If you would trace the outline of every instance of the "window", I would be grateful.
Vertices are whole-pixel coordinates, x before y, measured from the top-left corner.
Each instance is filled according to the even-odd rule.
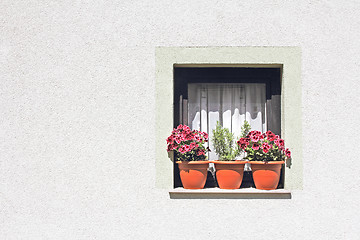
[[[176,85],[175,72],[179,68],[197,69],[213,67],[216,68],[232,68],[236,71],[241,71],[241,69],[281,69],[279,87],[281,94],[275,102],[280,103],[278,107],[280,114],[280,120],[268,121],[279,116],[266,112],[266,127],[270,129],[274,129],[272,123],[280,127],[281,136],[292,150],[292,155],[293,159],[290,168],[285,168],[284,189],[302,189],[302,160],[301,85],[301,50],[297,47],[157,47],[155,53],[156,61],[155,65],[156,69],[155,75],[156,79],[156,137],[155,141],[156,150],[155,154],[156,170],[156,187],[160,188],[173,189],[175,181],[173,171],[173,162],[171,162],[171,158],[166,151],[166,138],[173,128],[176,119],[180,119],[180,106],[175,105],[180,102],[180,95],[189,101],[186,91],[189,92],[187,84],[180,87],[180,91],[186,92],[177,96],[174,89],[179,89]],[[207,80],[204,82],[191,82],[195,84],[203,84],[214,83],[221,84],[224,82],[212,82]],[[199,88],[209,91],[210,85]],[[246,82],[237,82],[237,84],[246,84]],[[270,100],[266,97],[266,101]]]
[[[253,130],[258,130],[262,132],[270,130],[281,136],[281,121],[280,100],[281,90],[280,86],[281,68],[277,67],[270,68],[242,67],[212,67],[212,64],[207,67],[178,67],[174,65],[174,127],[180,124],[185,124],[195,129],[207,132],[210,138],[212,137],[212,130],[215,129],[217,121],[232,131],[237,138],[241,133],[241,127],[245,120],[249,122]],[[251,168],[247,165],[245,175],[242,187],[253,186]],[[182,187],[177,164],[174,164],[174,187]],[[206,187],[215,187],[217,186],[214,174],[209,173],[206,185]],[[219,156],[213,151],[208,153],[208,160],[217,160]],[[278,188],[283,188],[282,177]],[[210,149],[214,149],[211,140],[209,144]]]

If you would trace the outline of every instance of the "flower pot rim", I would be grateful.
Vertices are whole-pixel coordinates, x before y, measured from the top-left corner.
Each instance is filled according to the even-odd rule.
[[[249,162],[245,160],[232,160],[228,161],[218,160],[213,160],[215,161],[210,161],[211,163],[224,164],[244,164]]]
[[[286,162],[284,161],[249,161],[250,164],[263,164],[261,165],[270,164],[283,164]]]
[[[177,161],[175,162],[179,164],[182,163],[187,163],[193,165],[203,164],[207,164],[211,162],[209,161]]]

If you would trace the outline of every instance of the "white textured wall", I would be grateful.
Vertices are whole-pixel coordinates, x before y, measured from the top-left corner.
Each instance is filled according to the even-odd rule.
[[[358,147],[360,87],[360,31],[360,1],[230,1],[93,1],[89,2],[69,1],[28,1],[2,0],[0,4],[0,239],[235,239],[360,239],[359,194],[360,187]],[[303,119],[304,169],[304,188],[300,191],[294,191],[292,200],[171,200],[167,191],[155,189],[155,154],[154,150],[155,114],[155,46],[298,46],[302,47]]]

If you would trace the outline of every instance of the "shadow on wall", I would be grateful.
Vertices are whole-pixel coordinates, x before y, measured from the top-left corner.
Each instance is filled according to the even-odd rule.
[[[182,193],[174,192],[169,192],[170,198],[173,199],[291,199],[291,193],[281,193],[283,194],[275,193],[266,193],[268,192],[260,193],[249,193],[243,194],[227,192],[227,193],[221,192],[223,193],[202,193],[180,192]]]
[[[168,151],[168,157],[174,164],[174,151],[170,151],[169,153]]]

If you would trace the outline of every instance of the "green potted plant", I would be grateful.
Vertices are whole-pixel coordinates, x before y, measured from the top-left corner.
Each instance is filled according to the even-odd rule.
[[[242,149],[236,144],[234,134],[230,132],[229,128],[223,128],[218,121],[216,127],[213,131],[212,141],[213,143],[215,153],[219,156],[219,160],[213,162],[215,166],[217,180],[218,184],[221,189],[236,189],[240,188],[243,177],[244,166],[247,161],[240,160],[236,160],[240,155],[242,153]],[[246,120],[242,128],[242,136],[246,136],[250,129],[250,124]]]
[[[173,130],[170,136],[166,139],[167,143],[167,151],[174,151],[175,155],[176,163],[178,164],[180,173],[180,178],[184,188],[187,189],[202,189],[206,183],[208,164],[209,166],[209,161],[206,161],[207,157],[206,154],[209,149],[205,147],[205,143],[208,142],[208,134],[197,130],[191,130],[189,126],[184,125],[180,125],[175,129]]]
[[[291,159],[291,153],[289,149],[285,148],[285,144],[284,140],[270,131],[263,133],[259,131],[251,131],[247,136],[239,139],[238,143],[239,147],[245,151],[247,156],[244,158],[250,161],[253,174],[254,183],[257,189],[270,190],[276,189],[278,185],[280,176],[280,171],[286,159]]]

